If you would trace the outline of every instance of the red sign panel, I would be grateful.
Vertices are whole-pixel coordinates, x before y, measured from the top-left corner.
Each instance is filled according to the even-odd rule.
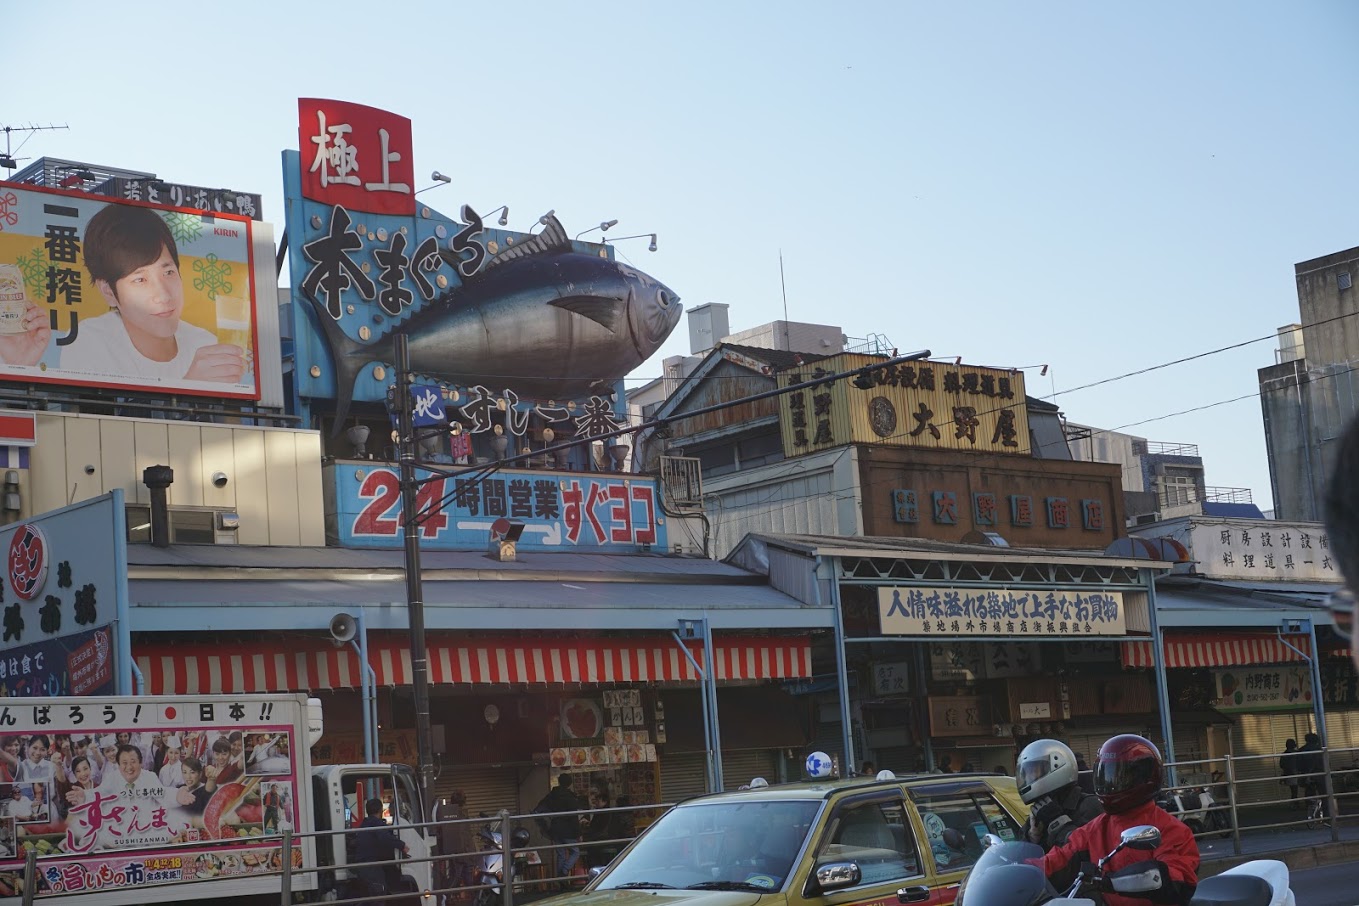
[[[20,525],[11,537],[8,554],[8,572],[11,586],[15,594],[23,600],[32,600],[39,594],[46,579],[48,568],[48,546],[46,538],[41,529],[35,524]]]
[[[36,413],[26,413],[8,412],[0,415],[0,444],[12,446],[36,446]]]
[[[308,199],[353,210],[413,217],[415,210],[411,120],[393,113],[359,104],[325,99],[299,98],[299,132],[303,195]]]

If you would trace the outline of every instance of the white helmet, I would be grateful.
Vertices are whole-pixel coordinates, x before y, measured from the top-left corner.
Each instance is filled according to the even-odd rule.
[[[1028,805],[1042,797],[1053,795],[1065,787],[1078,782],[1078,772],[1075,755],[1069,747],[1060,741],[1051,739],[1041,739],[1027,745],[1018,758],[1016,770],[1016,780],[1020,797]]]

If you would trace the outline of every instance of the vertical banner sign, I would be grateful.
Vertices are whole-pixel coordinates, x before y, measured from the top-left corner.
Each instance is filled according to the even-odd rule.
[[[0,529],[0,555],[4,556],[0,585],[0,697],[112,695],[118,674],[114,630],[119,597],[125,598],[126,564],[120,560],[117,540],[123,536],[123,517],[112,493]]]
[[[260,399],[250,219],[239,215],[173,209],[82,194],[0,183],[0,379],[244,399]]]

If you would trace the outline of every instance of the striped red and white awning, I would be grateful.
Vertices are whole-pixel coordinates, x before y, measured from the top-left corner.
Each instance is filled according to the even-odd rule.
[[[561,684],[693,682],[700,677],[672,639],[580,639],[544,641],[480,639],[466,642],[429,642],[429,677],[432,684]],[[135,646],[136,661],[151,694],[187,694],[305,691],[360,688],[359,658],[352,648],[336,648],[324,642],[296,639],[250,648],[201,645],[141,644]],[[811,674],[811,645],[807,636],[714,638],[715,671],[718,681],[808,678]],[[403,643],[384,641],[370,644],[369,659],[380,686],[410,685],[412,672],[409,648]],[[696,643],[687,648],[699,666],[704,663],[702,646]]]
[[[1277,663],[1297,662],[1305,660],[1294,647],[1307,654],[1311,652],[1310,637],[1303,635],[1284,636],[1293,647],[1285,644],[1274,634],[1227,633],[1209,635],[1167,636],[1164,645],[1165,667],[1172,668],[1238,667]],[[1154,666],[1152,644],[1149,640],[1123,644],[1122,649],[1123,664],[1127,667],[1150,668]]]

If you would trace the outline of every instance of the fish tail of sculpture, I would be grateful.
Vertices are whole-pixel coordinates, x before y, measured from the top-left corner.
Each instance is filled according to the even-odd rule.
[[[362,367],[371,359],[372,348],[349,337],[329,314],[324,304],[318,301],[311,293],[303,290],[311,304],[331,354],[336,385],[336,409],[332,437],[340,433],[352,402],[354,384]]]

